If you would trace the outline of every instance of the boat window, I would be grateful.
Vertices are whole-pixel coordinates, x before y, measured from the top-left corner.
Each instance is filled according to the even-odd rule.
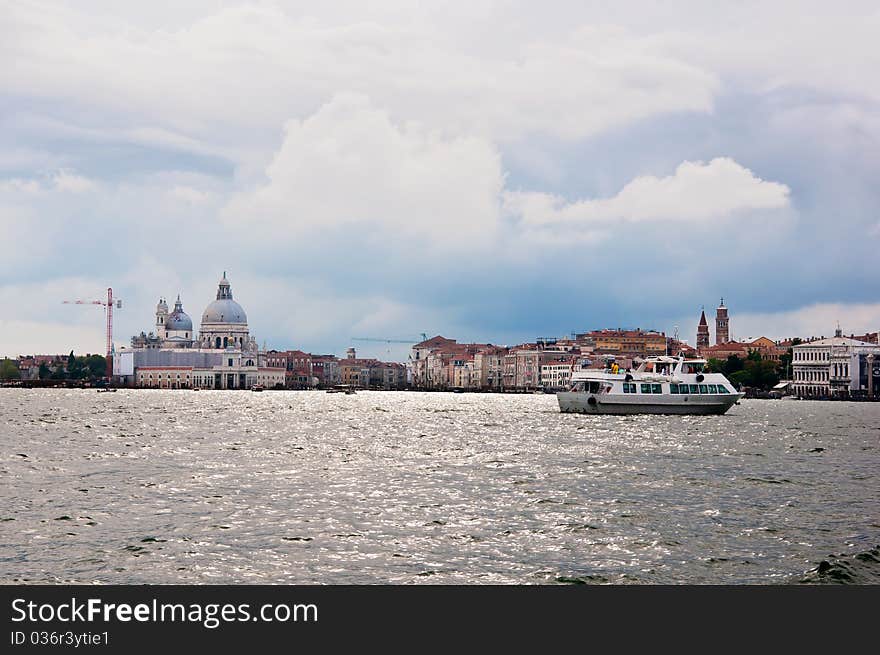
[[[590,381],[589,384],[589,389],[590,393],[598,393],[600,384],[598,381]]]
[[[670,383],[670,393],[673,394],[678,394],[678,384],[674,383]]]
[[[698,385],[694,384],[689,385],[690,394],[695,394],[699,393]]]
[[[718,385],[718,393],[729,393],[725,386],[723,385]]]
[[[662,393],[662,389],[661,384],[652,384],[652,393],[656,394],[660,394]]]
[[[640,388],[641,393],[651,393],[651,387],[650,383],[641,383],[641,390]]]
[[[715,385],[708,385],[710,394],[716,394],[717,392],[717,386]]]
[[[699,387],[700,393],[704,394],[708,393],[708,385],[704,384],[700,384]]]
[[[573,384],[570,389],[571,392],[582,392],[584,389],[584,383],[582,382],[578,382],[574,384]]]
[[[626,383],[626,381],[623,385],[623,389],[624,393],[635,393],[637,392],[636,385],[635,383]]]

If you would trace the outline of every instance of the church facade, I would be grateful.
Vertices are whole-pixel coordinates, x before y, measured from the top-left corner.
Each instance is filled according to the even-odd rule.
[[[170,313],[165,298],[161,297],[156,309],[155,330],[132,337],[130,349],[125,348],[115,354],[113,364],[115,381],[128,386],[155,388],[248,389],[258,385],[271,388],[285,383],[285,370],[267,366],[265,353],[258,350],[256,339],[250,335],[245,311],[233,298],[231,286],[224,271],[215,299],[204,310],[198,335],[194,330],[192,319],[185,312],[179,295]]]

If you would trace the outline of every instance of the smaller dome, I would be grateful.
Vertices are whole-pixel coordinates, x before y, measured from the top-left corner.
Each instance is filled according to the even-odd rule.
[[[179,295],[175,303],[174,310],[166,319],[165,326],[166,330],[187,331],[192,331],[192,320],[183,310],[181,301]]]

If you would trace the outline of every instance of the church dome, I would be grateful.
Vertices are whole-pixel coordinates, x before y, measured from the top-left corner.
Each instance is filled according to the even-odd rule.
[[[184,331],[192,331],[192,320],[183,310],[181,301],[179,295],[175,303],[174,310],[168,317],[165,322],[165,328],[169,331],[175,330]]]
[[[202,317],[202,323],[220,323],[243,324],[247,323],[246,315],[242,307],[232,299],[225,300],[216,300],[209,304],[205,310]]]
[[[247,319],[246,314],[241,305],[234,301],[232,296],[231,287],[226,277],[225,272],[218,286],[217,298],[205,308],[202,318],[202,323],[247,324]]]

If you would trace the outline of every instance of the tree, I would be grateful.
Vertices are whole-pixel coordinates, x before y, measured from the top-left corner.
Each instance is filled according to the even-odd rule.
[[[87,356],[84,362],[89,379],[94,380],[102,378],[106,372],[106,358],[100,355],[94,354]]]
[[[736,355],[729,355],[726,362],[724,371],[725,375],[730,376],[738,371],[743,370],[744,366],[744,362]]]
[[[0,379],[5,380],[20,379],[21,375],[16,362],[5,357],[0,364]]]
[[[734,373],[729,376],[731,380],[737,387],[745,386],[757,389],[767,390],[779,382],[779,377],[776,365],[773,361],[761,359],[760,354],[755,358],[750,354],[746,361],[743,369]]]
[[[45,380],[50,378],[52,371],[45,362],[41,362],[39,368],[38,376],[40,380]]]
[[[60,357],[53,362],[54,369],[50,376],[50,379],[55,380],[66,380],[66,370],[64,365]]]
[[[85,366],[84,358],[80,357],[79,358],[75,357],[73,351],[71,351],[67,361],[68,378],[73,379],[80,379],[86,377],[87,373]]]
[[[724,373],[724,369],[725,363],[720,360],[716,358],[709,358],[707,361],[707,372],[715,372]]]

